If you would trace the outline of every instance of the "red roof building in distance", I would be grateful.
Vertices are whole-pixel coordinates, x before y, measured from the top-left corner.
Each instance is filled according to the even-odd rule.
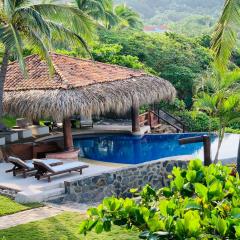
[[[144,27],[144,31],[147,32],[163,33],[169,31],[168,26],[164,24],[160,24],[162,25],[145,25]]]

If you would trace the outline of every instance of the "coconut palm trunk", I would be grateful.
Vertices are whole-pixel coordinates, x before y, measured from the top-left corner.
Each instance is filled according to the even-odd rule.
[[[2,64],[0,71],[0,118],[2,117],[3,113],[3,99],[4,89],[4,85],[6,77],[8,64],[9,53],[10,52],[6,49],[4,53]]]
[[[225,132],[225,127],[221,127],[219,133],[219,138],[218,143],[217,150],[214,161],[215,164],[218,162],[219,158],[220,149],[221,147]]]

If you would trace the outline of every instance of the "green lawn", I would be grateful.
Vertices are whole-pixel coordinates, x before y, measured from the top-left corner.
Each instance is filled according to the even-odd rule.
[[[21,225],[4,230],[0,230],[0,239],[9,240],[43,240],[41,239],[50,240],[138,240],[138,233],[131,231],[124,230],[118,227],[114,227],[112,231],[108,233],[103,233],[98,235],[92,232],[85,236],[79,234],[79,226],[84,217],[78,213],[73,213],[67,212],[54,217],[43,220],[27,224]]]
[[[0,196],[0,216],[2,216],[11,214],[26,210],[33,208],[39,207],[42,206],[42,205],[38,203],[24,204],[25,205],[17,203],[11,199],[7,197],[3,196]]]

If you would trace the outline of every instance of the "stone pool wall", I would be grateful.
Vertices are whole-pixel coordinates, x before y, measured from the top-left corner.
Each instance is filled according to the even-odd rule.
[[[178,160],[159,160],[124,168],[120,169],[113,170],[109,172],[87,177],[79,180],[74,180],[69,182],[65,182],[66,196],[64,200],[69,201],[73,201],[83,203],[95,203],[101,201],[103,198],[111,196],[124,197],[131,197],[129,190],[133,188],[139,188],[144,186],[148,184],[155,188],[160,188],[169,184],[168,176],[171,172],[174,166],[177,166],[182,168],[186,168],[188,161]]]

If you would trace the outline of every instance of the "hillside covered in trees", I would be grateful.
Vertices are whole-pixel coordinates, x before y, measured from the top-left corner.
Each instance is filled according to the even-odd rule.
[[[118,3],[123,1],[140,13],[144,19],[145,23],[155,25],[161,24],[165,24],[173,31],[190,35],[197,35],[203,33],[208,33],[212,28],[215,24],[219,14],[223,6],[224,0],[124,0],[116,0]]]

